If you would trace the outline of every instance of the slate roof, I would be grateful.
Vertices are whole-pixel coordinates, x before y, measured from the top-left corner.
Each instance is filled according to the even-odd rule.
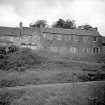
[[[42,31],[44,33],[60,34],[69,35],[87,35],[96,36],[100,36],[99,32],[95,31],[88,30],[78,29],[70,29],[56,28],[42,28],[41,32]],[[38,28],[23,27],[23,30],[22,30],[18,27],[0,27],[0,35],[20,35],[20,30],[21,32],[21,34],[26,35],[31,35],[32,32],[38,31]]]
[[[97,36],[101,36],[99,33],[99,32],[92,30],[94,31],[90,30],[76,29],[70,29],[56,28],[43,28],[42,32],[45,33],[52,33],[57,34],[55,33],[59,34],[70,35],[86,35]]]
[[[21,29],[18,27],[0,27],[0,35],[9,35],[13,36],[11,35],[16,36],[21,34],[26,35],[31,35],[31,33],[35,31],[36,29],[37,31],[37,28],[23,27],[23,29]]]
[[[0,35],[18,35],[20,32],[19,28],[11,27],[0,27]]]

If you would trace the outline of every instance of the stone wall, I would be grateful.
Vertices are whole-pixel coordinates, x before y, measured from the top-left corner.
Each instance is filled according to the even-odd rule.
[[[102,52],[102,38],[101,36],[93,37],[95,36],[77,35],[63,35],[48,33],[42,33],[41,42],[43,46],[43,47],[45,50],[53,52],[61,55],[65,57],[72,58],[78,58],[78,59],[86,57],[87,58],[89,57],[93,59],[96,56],[100,55]]]
[[[41,27],[24,27],[21,29],[17,28],[13,29],[9,28],[12,30],[6,31],[10,33],[10,35],[7,35],[5,30],[0,33],[0,39],[5,40],[3,43],[3,44],[9,41],[12,42],[13,42],[14,45],[17,45],[21,47],[28,47],[32,49],[36,49],[45,50],[51,52],[53,52],[59,54],[64,57],[71,58],[81,59],[82,58],[89,58],[89,57],[93,59],[94,57],[99,55],[103,52],[102,41],[102,36],[92,35],[89,30],[89,35],[86,34],[87,35],[83,35],[83,32],[82,35],[71,34],[65,34],[64,32],[70,31],[68,30],[62,31],[63,33],[58,29],[56,30],[55,28],[54,31],[50,27],[50,29],[47,30],[51,32],[43,32],[43,28]],[[82,31],[79,30],[80,34]],[[74,33],[72,29],[71,31],[73,33]],[[60,32],[58,33],[56,33],[58,31]],[[85,34],[85,30],[84,32],[83,30],[84,34]],[[74,31],[77,33],[79,33],[75,31],[77,30]],[[4,29],[3,27],[2,31]],[[15,32],[16,30],[16,34]]]

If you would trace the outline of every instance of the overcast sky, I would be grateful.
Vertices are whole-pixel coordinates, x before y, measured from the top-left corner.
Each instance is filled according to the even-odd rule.
[[[50,24],[57,20],[58,18],[69,19],[75,20],[77,25],[88,24],[93,25],[91,26],[96,26],[99,28],[99,32],[103,35],[105,36],[105,0],[0,0],[0,26],[18,26],[19,22],[22,21],[24,25],[24,26],[28,26],[29,24],[30,23],[40,19],[44,19],[48,21],[48,24]]]

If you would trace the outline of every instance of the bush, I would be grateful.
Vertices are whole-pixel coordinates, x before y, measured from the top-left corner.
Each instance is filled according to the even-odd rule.
[[[21,85],[21,83],[18,79],[16,80],[1,80],[0,83],[0,88],[7,87],[12,87],[16,86]]]
[[[90,81],[90,79],[88,75],[81,75],[77,77],[79,78],[79,79],[83,81]]]
[[[9,47],[8,48],[8,53],[13,53],[19,50],[19,47],[18,47],[14,45],[13,45]]]
[[[105,105],[105,85],[103,83],[103,86],[99,86],[96,88],[94,88],[92,93],[93,95],[93,97],[89,97],[88,100],[89,105]]]
[[[21,90],[20,91],[16,91],[13,93],[8,91],[4,91],[0,92],[0,105],[11,105],[11,104],[15,98],[16,99],[17,99],[21,97],[25,94],[25,91]]]
[[[23,71],[28,67],[33,66],[37,66],[41,64],[47,60],[43,57],[39,56],[36,54],[35,53],[33,54],[31,50],[27,48],[19,49],[18,50],[13,47],[12,46],[10,52],[14,51],[15,49],[15,52],[13,53],[8,53],[5,55],[3,54],[1,55],[2,59],[0,59],[0,69],[2,70],[6,70],[7,71],[13,69],[11,70]]]
[[[92,74],[90,69],[90,73],[85,74],[81,75],[78,76],[79,79],[83,81],[100,81],[98,80],[102,81],[100,80],[105,80],[105,73],[101,72],[102,71],[97,71],[93,73]]]

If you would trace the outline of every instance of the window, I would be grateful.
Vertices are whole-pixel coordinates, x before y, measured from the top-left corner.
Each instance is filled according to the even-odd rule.
[[[90,49],[88,48],[84,48],[81,50],[85,53],[89,53],[90,51]]]
[[[96,47],[94,47],[93,50],[93,54],[98,54],[100,51],[100,49]]]
[[[82,48],[83,53],[86,53],[86,48]]]
[[[15,38],[13,37],[9,37],[7,38],[11,41],[14,41]]]
[[[0,38],[0,39],[5,40],[14,41],[15,37],[9,36],[3,36],[1,37]]]
[[[75,35],[73,35],[73,40],[75,41],[79,41],[79,36]]]
[[[93,41],[96,42],[98,39],[98,37],[93,37]]]
[[[53,35],[49,34],[45,34],[44,32],[43,37],[49,39],[47,40],[52,40],[53,39]]]
[[[56,35],[57,40],[62,40],[62,35]]]
[[[67,53],[68,50],[66,46],[62,46],[61,48],[60,46],[60,50],[59,48],[60,53]]]
[[[50,50],[53,52],[57,52],[58,50],[59,49],[55,46],[50,46]]]
[[[44,33],[43,36],[45,39],[47,35]]]
[[[84,36],[83,39],[84,42],[87,42],[88,40],[88,36]]]
[[[64,35],[64,40],[67,41],[71,40],[72,38],[72,36],[70,35]]]
[[[0,42],[1,47],[2,46],[6,46],[8,44],[4,42]]]
[[[90,48],[87,48],[87,53],[90,53]]]
[[[75,47],[70,47],[70,52],[73,53],[77,53],[77,48]]]
[[[7,38],[7,36],[1,36],[0,39],[4,39],[3,40]]]
[[[25,43],[21,43],[21,45],[27,45]]]
[[[30,36],[25,36],[22,38],[22,42],[27,43],[30,41]]]
[[[47,39],[52,40],[53,40],[53,35],[49,34],[47,35]]]
[[[70,34],[68,37],[68,40],[71,40],[72,38],[72,36]]]
[[[65,41],[69,41],[69,37],[68,39],[69,36],[68,35],[64,35],[64,39]]]

